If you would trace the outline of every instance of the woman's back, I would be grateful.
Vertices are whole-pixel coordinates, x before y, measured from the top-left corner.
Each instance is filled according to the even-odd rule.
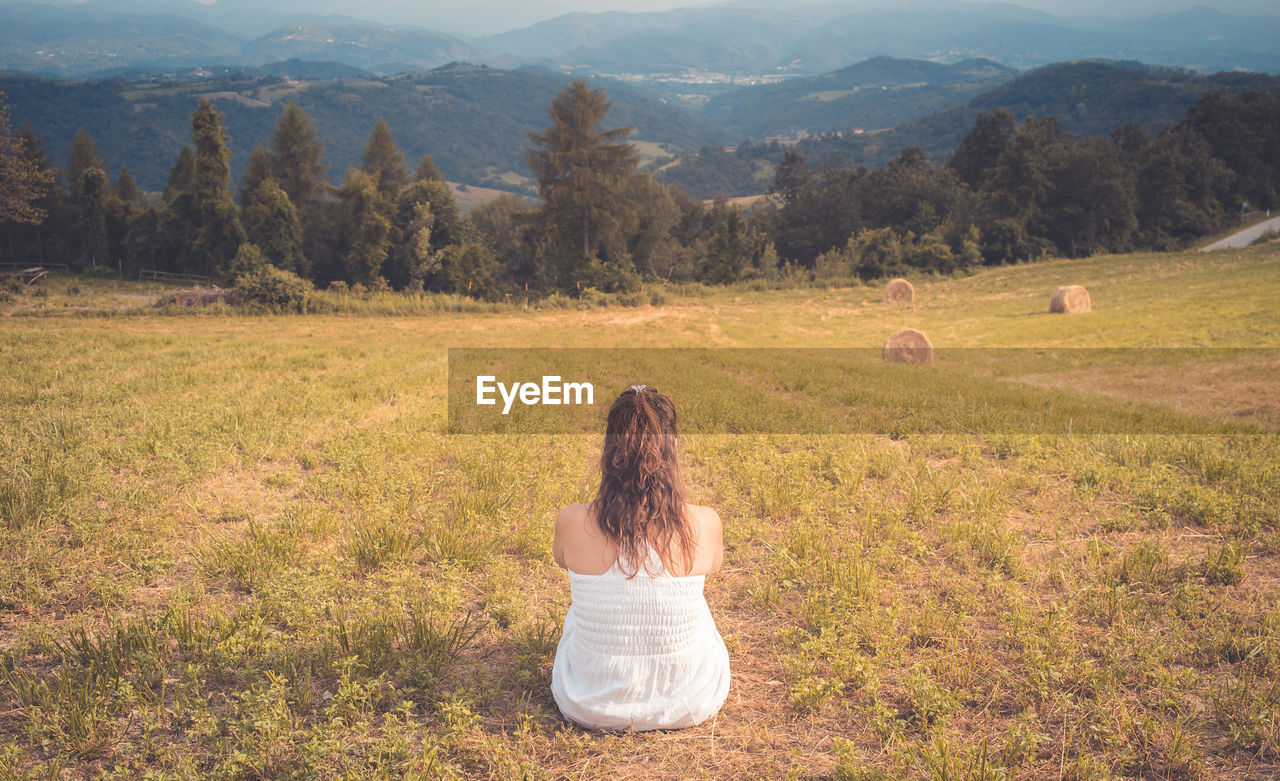
[[[552,691],[560,710],[569,719],[590,728],[643,730],[692,726],[714,715],[728,694],[729,658],[703,595],[704,577],[720,568],[723,552],[721,522],[715,511],[688,503],[678,463],[676,413],[670,398],[645,385],[632,385],[611,404],[601,459],[601,483],[594,502],[564,507],[557,519],[552,553],[557,563],[568,570],[572,597],[553,666]]]
[[[663,571],[661,559],[651,551],[639,572],[629,577],[616,563],[603,574],[584,574],[569,570],[572,599],[553,666],[552,691],[560,710],[568,718],[588,728],[640,730],[692,726],[714,715],[727,695],[730,680],[728,655],[703,595],[704,575],[673,576]]]
[[[571,572],[582,574],[603,574],[613,568],[621,554],[617,546],[602,533],[591,514],[591,504],[573,504],[564,508],[557,517],[552,556],[558,564]],[[719,570],[723,557],[723,536],[721,520],[713,509],[686,503],[685,510],[689,522],[694,549],[691,563],[687,567],[680,550],[670,551],[667,558],[675,564],[672,574],[677,576],[713,574]],[[619,566],[629,574],[635,570],[636,562],[624,562]],[[650,561],[648,569],[655,572]]]

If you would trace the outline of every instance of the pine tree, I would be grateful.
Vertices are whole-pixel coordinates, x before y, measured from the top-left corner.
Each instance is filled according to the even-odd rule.
[[[8,111],[4,104],[4,95],[0,92],[0,222],[39,223],[46,217],[46,211],[40,204],[41,199],[47,197],[53,187],[54,177],[46,166],[42,167],[43,147],[33,140],[34,132],[27,136],[20,134],[17,138],[10,136],[10,121]]]
[[[196,220],[196,231],[187,256],[187,267],[196,273],[218,276],[225,273],[246,236],[239,219],[238,211],[230,192],[230,153],[222,123],[222,116],[208,100],[201,99],[192,117],[192,132],[195,166],[190,193]]]
[[[430,180],[445,181],[443,174],[439,170],[430,154],[424,154],[419,160],[416,167],[415,177],[415,181],[428,181]]]
[[[109,240],[107,225],[107,216],[111,194],[106,173],[100,168],[92,167],[82,171],[78,180],[74,184],[73,190],[79,194],[76,203],[77,210],[76,233],[79,248],[77,261],[80,268],[110,265]]]
[[[323,149],[311,120],[297,104],[289,103],[273,131],[271,143],[272,173],[297,209],[304,214],[310,210],[312,205],[324,194],[325,184],[324,178],[326,169],[320,162]]]
[[[89,133],[84,127],[79,127],[68,149],[67,158],[66,177],[70,187],[73,201],[79,202],[80,193],[78,189],[79,184],[82,180],[84,172],[91,168],[97,168],[105,173],[108,168],[97,151],[96,146]]]
[[[602,246],[627,215],[630,207],[620,194],[636,169],[639,159],[635,148],[624,141],[634,128],[597,129],[612,106],[602,89],[591,90],[584,81],[576,81],[554,96],[549,111],[552,124],[540,133],[527,133],[531,143],[525,150],[527,160],[545,204],[550,223],[558,227],[564,238],[575,237],[583,261],[589,262],[595,249],[607,255],[610,248]],[[560,284],[565,285],[572,281],[561,274]]]
[[[362,169],[376,177],[379,192],[390,202],[409,182],[408,174],[404,165],[404,157],[397,145],[391,132],[384,119],[380,118],[371,135],[362,157]]]
[[[339,199],[344,240],[343,262],[349,282],[373,285],[381,275],[389,250],[390,221],[381,211],[383,201],[377,189],[377,183],[372,175],[357,169],[350,169],[339,193]]]
[[[122,165],[114,186],[115,194],[120,202],[131,208],[144,208],[147,204],[146,195],[136,183],[127,165]]]
[[[269,177],[273,177],[272,168],[273,164],[270,154],[260,145],[255,145],[249,154],[238,195],[238,201],[243,207],[249,195],[264,180]]]
[[[313,274],[325,281],[341,278],[345,273],[340,253],[341,235],[339,208],[325,200],[331,188],[325,179],[326,167],[320,163],[323,148],[311,120],[301,108],[291,103],[285,108],[272,134],[270,150],[272,174],[295,208],[302,230],[303,254],[312,265]]]
[[[195,164],[195,158],[189,146],[183,146],[175,162],[170,171],[162,199],[167,202],[181,193],[190,192],[194,184]]]

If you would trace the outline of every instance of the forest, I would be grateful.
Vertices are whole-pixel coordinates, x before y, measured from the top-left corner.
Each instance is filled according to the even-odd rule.
[[[879,168],[853,167],[838,159],[812,165],[798,149],[784,150],[766,198],[749,211],[720,199],[705,203],[638,171],[640,158],[625,127],[607,127],[611,104],[605,92],[579,80],[554,95],[546,128],[529,132],[524,154],[541,199],[537,205],[505,195],[462,214],[429,154],[410,165],[384,121],[373,126],[360,162],[335,181],[320,161],[324,143],[304,109],[290,103],[278,118],[268,147],[253,148],[239,187],[233,191],[225,117],[204,99],[191,116],[191,141],[173,162],[163,194],[147,196],[126,167],[110,173],[87,131],[76,134],[62,169],[55,168],[36,128],[26,125],[11,134],[7,113],[3,120],[0,263],[63,264],[79,272],[130,276],[147,269],[197,275],[257,293],[264,303],[293,308],[313,285],[455,293],[495,301],[507,295],[635,291],[647,280],[723,284],[745,279],[870,279],[907,273],[948,273],[1045,257],[1178,248],[1237,223],[1244,213],[1280,207],[1280,93],[1205,94],[1172,126],[1154,136],[1134,122],[1105,136],[1075,137],[1053,116],[1017,118],[1006,107],[980,113],[947,162],[935,165],[919,147],[907,147]]]

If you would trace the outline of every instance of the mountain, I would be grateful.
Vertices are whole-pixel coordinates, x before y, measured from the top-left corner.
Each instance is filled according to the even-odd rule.
[[[1127,62],[1080,61],[1056,64],[1037,69],[976,95],[964,103],[887,129],[860,133],[846,131],[809,136],[793,146],[812,164],[839,158],[852,165],[880,166],[909,146],[918,146],[936,163],[945,162],[981,113],[1008,107],[1019,120],[1029,116],[1056,115],[1068,132],[1082,136],[1107,134],[1125,123],[1134,122],[1153,133],[1173,124],[1202,96],[1211,90],[1235,95],[1249,90],[1280,91],[1280,77],[1255,73],[1223,72],[1207,75],[1185,70]],[[658,174],[661,180],[684,188],[697,197],[750,195],[764,190],[785,150],[783,144],[742,144],[732,153],[714,147],[684,157]]]
[[[422,27],[376,23],[314,10],[348,10],[322,5],[251,0],[87,0],[79,5],[51,6],[27,2],[0,6],[0,69],[79,78],[110,70],[257,65],[290,57],[334,61],[377,73],[428,69],[457,59],[505,67],[536,63],[560,71],[667,80],[693,86],[666,94],[705,99],[733,81],[827,73],[876,56],[950,63],[983,58],[1021,69],[1077,58],[1127,59],[1207,70],[1280,71],[1280,14],[1233,15],[1208,8],[1131,18],[1058,16],[1005,3],[910,0],[880,7],[845,0],[797,8],[758,8],[731,4],[653,12],[573,13],[470,42]],[[400,17],[420,21],[430,12],[417,6],[400,8]],[[387,12],[370,6],[359,9],[370,14]]]
[[[968,60],[952,65],[926,61],[876,57],[821,76],[789,79],[780,83],[738,88],[712,98],[699,112],[707,119],[724,127],[734,138],[760,138],[790,135],[799,131],[817,132],[835,129],[847,130],[857,126],[869,129],[889,127],[966,102],[969,98],[1015,77],[1018,72],[989,60]]]
[[[1026,68],[1077,58],[1134,59],[1152,63],[1208,69],[1244,69],[1280,73],[1280,50],[1273,44],[1280,36],[1280,15],[1234,15],[1207,9],[1137,18],[1063,17],[1003,3],[947,4],[910,0],[903,4],[874,8],[854,3],[833,3],[780,11],[728,5],[650,13],[569,14],[516,31],[480,38],[475,43],[493,53],[544,58],[556,66],[586,68],[604,72],[653,74],[692,69],[733,74],[821,74],[876,55],[947,62],[986,57],[1012,67]]]
[[[1225,72],[1209,75],[1188,71],[1128,62],[1079,61],[1043,67],[977,96],[967,103],[879,133],[806,139],[796,147],[810,159],[822,159],[844,154],[851,163],[879,166],[908,146],[919,145],[934,162],[944,162],[981,114],[1005,106],[1018,118],[1051,115],[1061,119],[1064,130],[1079,136],[1104,135],[1131,121],[1154,133],[1177,122],[1191,105],[1210,90],[1236,94],[1252,89],[1267,91],[1280,89],[1280,78],[1271,75]]]
[[[517,190],[530,184],[523,152],[527,129],[540,130],[549,123],[548,107],[552,97],[569,81],[565,75],[533,71],[506,71],[456,63],[432,71],[387,78],[360,76],[298,81],[300,70],[289,67],[291,79],[244,70],[216,78],[177,82],[171,80],[70,82],[19,76],[0,77],[0,91],[5,91],[14,127],[30,121],[55,157],[64,153],[78,127],[87,128],[114,174],[125,162],[144,190],[161,190],[177,154],[190,137],[190,116],[200,96],[211,100],[224,115],[233,157],[232,169],[238,176],[253,145],[269,145],[271,131],[286,102],[295,102],[311,116],[323,144],[331,178],[340,182],[348,166],[357,165],[376,119],[385,118],[410,164],[428,152],[450,180]],[[606,89],[614,105],[606,120],[607,127],[636,126],[633,138],[648,156],[672,154],[726,141],[722,132],[684,108],[663,103],[624,83],[592,82]]]
[[[391,74],[414,70],[428,70],[455,61],[478,61],[485,56],[477,49],[452,36],[425,30],[392,28],[366,24],[293,24],[275,30],[245,45],[239,52],[238,61],[255,65],[287,59],[318,60],[334,61],[377,73]]]
[[[73,76],[114,67],[190,67],[236,57],[241,42],[220,29],[172,14],[132,14],[24,3],[0,6],[0,71],[23,72],[53,76]]]

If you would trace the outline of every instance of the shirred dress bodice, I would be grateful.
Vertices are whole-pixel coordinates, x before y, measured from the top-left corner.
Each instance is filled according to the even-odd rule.
[[[616,565],[599,576],[569,572],[572,602],[566,616],[553,667],[552,692],[564,716],[588,728],[643,730],[692,726],[714,715],[727,696],[730,680],[728,655],[703,594],[705,576],[649,575],[644,567],[630,579]]]

